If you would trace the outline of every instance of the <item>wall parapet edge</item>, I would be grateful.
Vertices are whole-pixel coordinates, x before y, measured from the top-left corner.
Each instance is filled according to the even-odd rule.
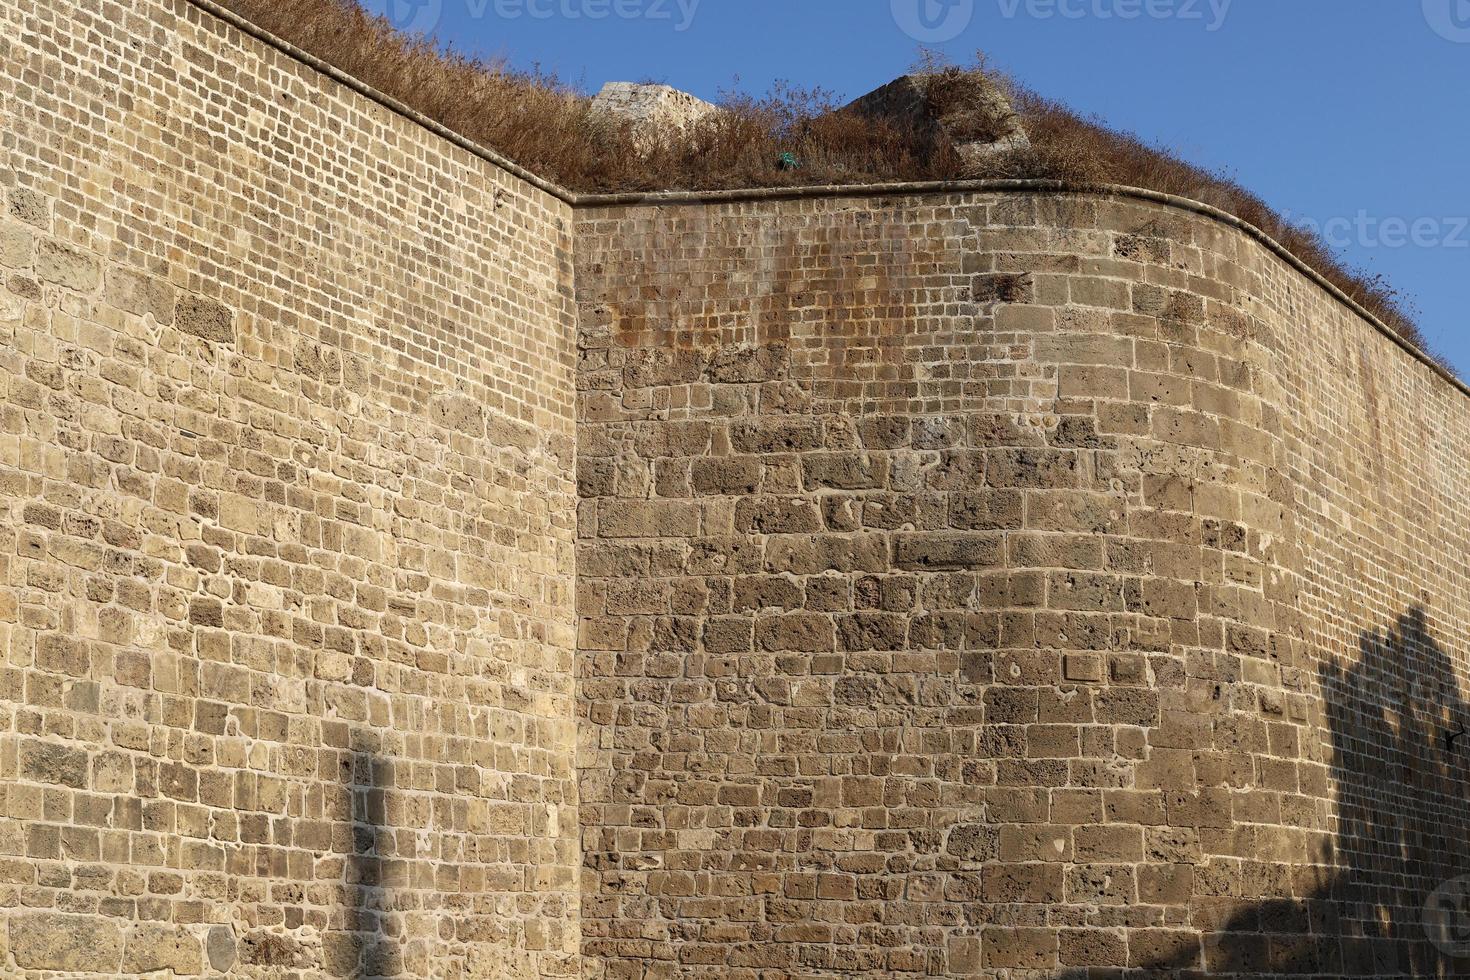
[[[576,195],[552,181],[539,176],[492,149],[469,139],[355,77],[255,24],[246,18],[211,0],[185,0],[190,4],[219,19],[386,108],[502,169],[567,204],[576,204]]]
[[[1040,179],[904,182],[864,185],[822,185],[706,191],[672,191],[581,195],[525,168],[492,149],[462,135],[211,0],[185,0],[190,3],[443,138],[497,166],[576,209],[632,205],[656,206],[815,198],[1012,192],[1084,194],[1150,201],[1209,217],[1244,233],[1256,240],[1412,355],[1469,398],[1470,387],[1422,349],[1414,345],[1262,229],[1212,205],[1181,196],[1123,185],[1090,185]]]

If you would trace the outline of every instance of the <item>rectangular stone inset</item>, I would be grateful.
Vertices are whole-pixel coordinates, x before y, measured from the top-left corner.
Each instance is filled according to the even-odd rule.
[[[1100,683],[1104,679],[1102,658],[1095,655],[1077,654],[1065,656],[1063,674],[1065,679],[1069,681],[1089,683]]]

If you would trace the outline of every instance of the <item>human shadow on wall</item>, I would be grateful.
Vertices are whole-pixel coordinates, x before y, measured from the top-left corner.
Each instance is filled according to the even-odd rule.
[[[403,976],[402,948],[387,927],[391,908],[391,828],[388,822],[388,794],[394,783],[394,761],[380,757],[375,751],[355,749],[343,754],[342,786],[347,796],[341,801],[346,810],[338,826],[341,849],[345,851],[342,896],[325,942],[327,975],[355,980],[373,980]]]
[[[1336,869],[1305,897],[1262,902],[1231,910],[1223,923],[1205,934],[1202,951],[1189,947],[1147,969],[1167,976],[1345,976],[1470,977],[1470,960],[1428,940],[1424,903],[1441,883],[1470,873],[1470,735],[1451,742],[1447,738],[1470,724],[1470,715],[1453,662],[1429,634],[1425,610],[1415,606],[1383,632],[1366,631],[1359,636],[1359,657],[1350,663],[1326,662],[1317,670],[1331,742],[1330,770],[1337,790],[1337,824],[1328,853],[1321,860]],[[1461,905],[1455,919],[1460,928],[1470,929],[1470,908]]]

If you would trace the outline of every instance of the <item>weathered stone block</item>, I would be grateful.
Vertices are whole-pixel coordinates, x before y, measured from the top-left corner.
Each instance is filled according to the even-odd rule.
[[[1076,454],[1070,451],[1033,449],[1006,449],[991,451],[987,462],[986,479],[990,486],[1001,488],[1029,488],[1052,489],[1076,486],[1078,478]]]
[[[986,568],[1001,565],[1001,539],[998,535],[962,533],[900,535],[894,541],[894,562],[899,568],[931,571]]]
[[[985,962],[987,967],[1040,970],[1056,966],[1059,946],[1058,933],[1054,930],[1034,928],[990,928],[985,931]]]
[[[1121,967],[1126,965],[1128,953],[1126,934],[1116,930],[1090,929],[1063,929],[1059,937],[1059,961],[1063,966],[1084,967]]]
[[[824,524],[814,502],[799,498],[773,497],[757,497],[738,501],[736,505],[735,518],[735,529],[743,533],[760,534],[803,534],[820,531]]]
[[[314,968],[318,962],[317,951],[293,935],[259,929],[250,932],[241,937],[238,946],[240,963],[248,966],[305,969]]]
[[[176,289],[169,283],[154,277],[138,274],[122,267],[112,267],[107,270],[104,298],[107,303],[126,312],[141,316],[152,314],[160,324],[168,325],[172,323],[177,295]]]
[[[1064,679],[1071,681],[1094,683],[1099,683],[1103,681],[1103,662],[1101,656],[1072,654],[1064,657],[1063,672]]]
[[[12,187],[7,194],[7,214],[13,217],[42,229],[48,228],[50,223],[50,202],[45,196],[31,189],[19,187]]]
[[[22,777],[31,781],[66,786],[79,789],[87,786],[88,756],[83,748],[28,739],[21,743],[19,751],[19,769]]]
[[[838,617],[836,621],[840,649],[847,651],[880,650],[902,650],[906,645],[909,621],[906,615],[869,613]]]
[[[457,393],[440,393],[431,398],[429,405],[429,416],[433,423],[473,438],[485,437],[486,432],[485,409],[472,398]],[[183,322],[183,313],[181,312],[181,329]]]
[[[734,457],[736,458],[694,459],[691,464],[691,485],[696,493],[704,495],[742,495],[754,493],[759,487],[762,469],[759,459],[752,457]]]
[[[10,224],[0,225],[0,266],[12,269],[25,269],[32,265],[35,250],[34,237],[30,231],[22,227]],[[12,292],[21,292],[12,287]],[[22,280],[12,280],[18,283]]]
[[[42,239],[37,246],[35,261],[35,272],[39,278],[76,291],[89,292],[97,288],[101,278],[101,265],[97,258],[69,244],[53,239]]]
[[[127,938],[122,969],[128,973],[150,973],[158,971],[169,971],[178,976],[193,976],[204,972],[202,945],[197,937],[180,928],[158,925],[142,924],[135,927]]]
[[[802,462],[805,487],[809,490],[836,489],[848,490],[871,489],[880,489],[887,485],[887,461],[880,456],[861,454],[814,453],[803,456]]]
[[[1063,876],[1061,866],[1053,864],[1006,864],[986,866],[982,871],[984,901],[1002,903],[1054,904],[1063,901]]]
[[[120,968],[124,946],[123,933],[115,921],[101,917],[52,913],[19,913],[9,918],[9,952],[21,969],[113,974]]]
[[[811,652],[829,651],[835,649],[835,635],[833,622],[830,617],[810,614],[790,614],[762,617],[756,621],[756,637],[759,648],[769,651]]]
[[[740,452],[757,454],[803,452],[819,448],[821,444],[821,426],[817,419],[794,417],[784,417],[736,422],[731,427],[730,436],[733,446]]]
[[[235,342],[233,310],[216,301],[199,295],[187,294],[177,300],[175,315],[176,326],[182,332],[213,343],[230,344]]]
[[[946,853],[966,861],[981,863],[994,860],[999,853],[1000,841],[1000,831],[996,827],[974,824],[967,824],[953,827],[947,835]]]
[[[723,348],[711,359],[708,370],[710,381],[719,384],[746,384],[778,381],[787,377],[790,369],[790,348],[786,343],[774,343],[757,347],[731,346]]]

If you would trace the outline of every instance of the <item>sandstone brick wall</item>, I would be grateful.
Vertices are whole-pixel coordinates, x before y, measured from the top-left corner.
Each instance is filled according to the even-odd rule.
[[[581,762],[585,860],[583,931],[588,974],[611,976],[1111,976],[1123,968],[1243,974],[1470,975],[1426,943],[1418,910],[1436,883],[1466,869],[1466,762],[1445,752],[1443,727],[1465,718],[1465,397],[1254,240],[1214,220],[1167,206],[1086,196],[928,194],[585,209],[578,214]]]
[[[1211,217],[1123,196],[956,192],[619,204],[560,201],[180,0],[12,0],[0,17],[0,974],[36,978],[189,974],[252,977],[777,977],[1470,976],[1470,964],[1425,941],[1424,899],[1441,882],[1470,871],[1470,746],[1444,738],[1470,722],[1467,397],[1255,239]]]
[[[13,0],[0,7],[0,696],[0,975],[35,978],[131,975],[537,977],[576,973],[578,832],[573,764],[573,371],[570,208],[179,0]]]

